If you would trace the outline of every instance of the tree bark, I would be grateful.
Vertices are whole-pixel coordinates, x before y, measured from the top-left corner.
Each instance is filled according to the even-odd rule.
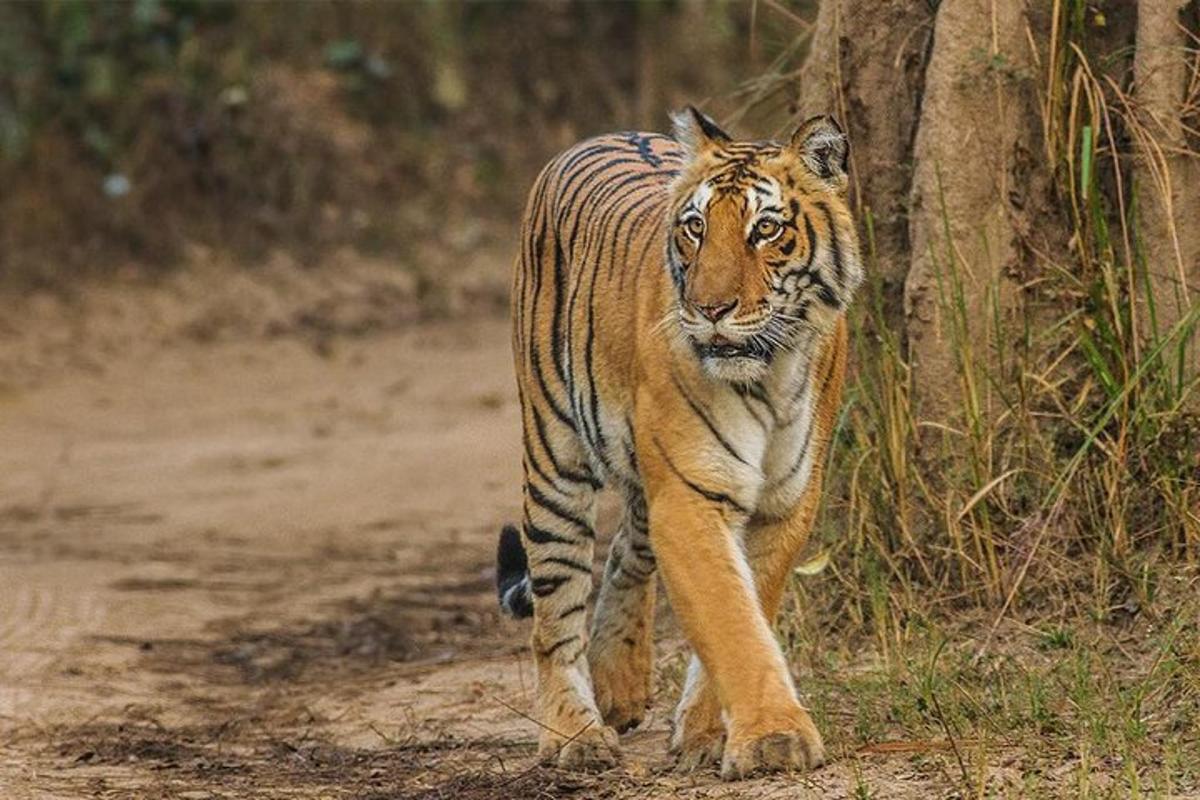
[[[1023,4],[993,0],[944,0],[939,7],[913,156],[915,164],[910,225],[912,260],[905,284],[906,331],[920,416],[953,421],[964,405],[962,371],[990,358],[988,329],[994,322],[994,308],[1007,317],[1018,299],[1013,276],[1017,273],[1019,250],[1009,202],[1023,190],[1013,179],[1021,147],[1039,153],[1040,125],[1032,79],[1032,61]]]
[[[911,150],[921,104],[927,51],[933,30],[930,4],[924,0],[827,0],[821,3],[799,89],[799,105],[804,116],[830,112],[843,124],[851,141],[851,170],[854,198],[861,220],[870,215],[874,236],[873,268],[878,271],[885,320],[889,326],[900,330],[902,287],[909,268],[908,196],[912,177]]]
[[[851,141],[851,184],[862,229],[870,221],[875,240],[871,265],[882,304],[882,321],[905,344],[916,411],[921,419],[953,424],[962,421],[964,409],[989,417],[978,392],[962,380],[964,367],[995,372],[997,333],[1038,327],[1047,310],[1033,304],[1058,297],[1022,292],[1021,285],[1045,285],[1045,262],[1070,263],[1072,227],[1062,211],[1066,200],[1054,196],[1059,145],[1043,141],[1072,101],[1070,79],[1054,71],[1053,58],[1073,57],[1063,44],[1067,26],[1083,26],[1071,34],[1107,42],[1100,80],[1113,112],[1118,143],[1129,132],[1138,158],[1133,169],[1139,233],[1148,275],[1136,288],[1138,324],[1144,339],[1167,332],[1200,298],[1200,4],[1200,0],[1144,0],[1074,17],[1068,8],[1039,0],[822,0],[797,92],[803,115],[830,112],[844,123]],[[1115,108],[1125,76],[1119,54],[1136,25],[1132,96],[1139,124],[1130,129],[1130,108]],[[1193,335],[1184,358],[1191,378],[1200,373],[1200,335]],[[1038,100],[1048,69],[1057,94]]]
[[[1135,189],[1139,213],[1138,233],[1145,257],[1146,286],[1138,307],[1140,329],[1148,341],[1164,335],[1200,300],[1200,159],[1185,153],[1189,146],[1183,115],[1197,111],[1186,107],[1189,88],[1196,92],[1197,42],[1188,40],[1188,26],[1197,24],[1197,4],[1178,0],[1141,0],[1138,6],[1137,45],[1134,61],[1135,95],[1141,129],[1135,136],[1138,158],[1135,170]],[[1200,337],[1193,336],[1182,360],[1189,379],[1200,373]],[[1167,352],[1178,352],[1172,345]]]

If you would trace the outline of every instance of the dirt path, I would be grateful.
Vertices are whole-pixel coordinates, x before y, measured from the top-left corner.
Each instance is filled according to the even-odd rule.
[[[498,616],[492,594],[492,551],[497,524],[517,511],[519,431],[504,322],[494,321],[335,341],[318,353],[296,340],[170,347],[112,363],[96,373],[68,372],[31,389],[0,394],[0,798],[96,797],[739,797],[848,796],[850,767],[834,765],[809,778],[722,785],[712,774],[675,777],[664,754],[669,696],[664,692],[645,730],[627,737],[624,768],[602,776],[577,776],[533,767],[532,678],[525,654],[526,626]],[[679,666],[678,646],[667,644],[661,658],[665,673]]]

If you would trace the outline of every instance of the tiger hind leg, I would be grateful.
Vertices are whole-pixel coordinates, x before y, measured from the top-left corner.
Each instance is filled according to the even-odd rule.
[[[594,488],[587,484],[556,480],[552,484],[533,473],[527,474],[525,486],[525,514],[522,537],[528,568],[529,587],[534,619],[532,643],[537,675],[537,718],[542,727],[539,736],[538,756],[568,769],[611,766],[618,758],[616,731],[605,725],[595,701],[586,653],[588,645],[586,606],[592,587],[591,563],[594,549]]]
[[[624,514],[611,546],[595,611],[588,657],[598,707],[606,722],[620,732],[636,727],[643,719],[651,697],[653,658],[653,617],[655,601],[655,560],[649,543],[646,504],[640,492],[630,492],[626,499]]]

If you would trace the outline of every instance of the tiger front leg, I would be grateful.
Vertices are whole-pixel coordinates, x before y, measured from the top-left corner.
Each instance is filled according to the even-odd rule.
[[[751,571],[734,535],[747,522],[748,514],[729,493],[714,486],[714,480],[667,462],[667,472],[650,498],[651,538],[673,608],[706,674],[713,682],[719,703],[728,718],[721,776],[732,779],[763,772],[812,768],[823,762],[823,743],[807,711],[798,702],[788,669],[771,629],[760,608]]]
[[[820,474],[814,477],[800,502],[779,519],[751,521],[743,535],[744,548],[754,579],[757,596],[765,619],[773,625],[779,611],[793,565],[808,539],[814,520],[821,489]],[[694,655],[689,667],[687,683],[674,718],[672,749],[677,753],[681,770],[688,771],[721,760],[724,729],[720,714],[720,704],[716,687]],[[824,761],[820,735],[815,732],[810,745],[812,767]]]

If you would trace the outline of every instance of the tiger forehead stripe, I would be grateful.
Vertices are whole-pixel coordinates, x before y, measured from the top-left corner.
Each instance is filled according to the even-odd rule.
[[[719,165],[710,179],[716,188],[723,193],[739,192],[747,185],[762,179],[758,169],[762,164],[780,155],[781,151],[780,147],[774,143],[758,142],[726,144],[719,155]]]
[[[782,213],[784,202],[781,188],[774,178],[767,176],[763,176],[748,186],[745,192],[747,203],[752,216],[756,215],[765,210]]]

